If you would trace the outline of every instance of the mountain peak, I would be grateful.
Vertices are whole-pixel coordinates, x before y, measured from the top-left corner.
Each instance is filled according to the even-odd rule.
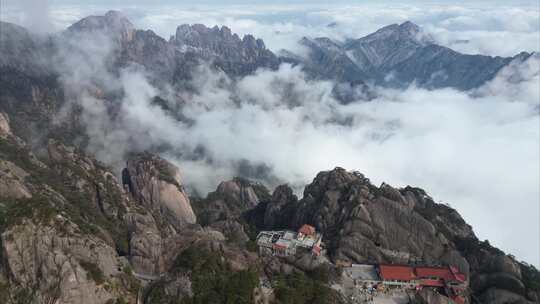
[[[91,16],[84,18],[70,26],[66,31],[70,33],[91,32],[100,32],[118,39],[121,41],[128,41],[132,39],[135,29],[132,23],[119,11],[110,10],[102,16]]]
[[[407,30],[411,32],[418,32],[420,31],[420,27],[414,23],[410,21],[406,21],[399,25],[399,28],[403,30]]]
[[[192,24],[194,25],[184,24],[177,27],[176,35],[173,38],[177,45],[196,48],[213,49],[214,51],[221,52],[227,47],[236,49],[245,48],[256,50],[266,50],[266,46],[262,40],[256,38],[252,35],[248,34],[241,39],[236,33],[232,33],[231,29],[225,26],[220,27],[216,25],[215,27],[210,28],[202,24]]]
[[[202,24],[184,24],[177,27],[175,35],[171,37],[170,43],[179,50],[186,53],[193,53],[197,54],[206,60],[211,60],[215,62],[220,62],[222,69],[239,74],[245,74],[253,71],[260,66],[277,68],[279,61],[275,55],[266,47],[264,41],[249,34],[244,35],[242,40],[238,34],[232,32],[231,29],[225,26],[218,26],[208,27]],[[238,65],[232,64],[233,63],[238,63]]]
[[[122,12],[114,10],[110,10],[106,12],[105,17],[111,19],[119,19],[123,18]]]
[[[200,47],[205,44],[211,43],[213,41],[218,41],[236,44],[242,42],[241,41],[237,34],[233,34],[230,28],[223,26],[221,28],[217,25],[211,28],[210,28],[203,24],[184,24],[177,27],[176,34],[174,38],[177,44],[193,46],[194,47]]]
[[[424,33],[420,27],[414,23],[410,21],[406,21],[400,24],[394,24],[386,26],[367,36],[363,38],[358,39],[357,41],[365,42],[369,43],[372,42],[385,40],[404,41],[413,42],[411,43],[422,45],[433,43],[432,37]]]

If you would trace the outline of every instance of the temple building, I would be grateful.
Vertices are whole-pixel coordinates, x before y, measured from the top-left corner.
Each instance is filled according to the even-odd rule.
[[[259,253],[262,255],[289,256],[295,255],[298,252],[310,252],[316,256],[320,255],[322,249],[321,245],[322,239],[322,235],[316,232],[316,229],[312,226],[308,225],[304,225],[296,232],[287,230],[279,231],[261,231],[257,237],[257,244],[259,248]]]
[[[358,288],[383,290],[389,288],[404,290],[419,290],[425,288],[432,288],[442,293],[448,297],[456,304],[462,304],[466,301],[464,295],[468,285],[467,276],[459,271],[456,267],[452,266],[441,267],[398,265],[392,264],[353,264],[344,268],[344,274],[354,281],[354,285]]]

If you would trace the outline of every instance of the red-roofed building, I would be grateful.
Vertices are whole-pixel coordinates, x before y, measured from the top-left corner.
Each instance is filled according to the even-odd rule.
[[[451,282],[464,283],[466,280],[466,276],[462,273],[457,270],[457,268],[451,266],[446,268],[428,267],[416,267],[415,269],[417,277],[421,279],[433,279],[435,278],[443,280],[448,283]]]
[[[454,301],[454,303],[459,304],[465,304],[465,298],[462,296],[453,296],[455,297],[451,297],[452,301]]]
[[[452,273],[450,272],[448,268],[423,267],[417,267],[416,269],[416,273],[419,278],[438,278],[448,280],[448,279],[452,279],[453,277]]]
[[[412,281],[416,279],[416,276],[412,267],[399,265],[379,265],[379,275],[383,281]]]
[[[304,224],[299,230],[298,232],[303,235],[306,236],[311,236],[315,235],[316,231],[314,227],[310,225]]]
[[[259,247],[259,254],[263,255],[292,256],[297,254],[297,252],[306,253],[311,252],[313,255],[318,256],[324,253],[322,242],[322,235],[316,232],[315,227],[308,225],[304,225],[296,232],[287,230],[279,231],[261,231],[257,237],[257,244]]]
[[[280,256],[287,256],[292,255],[296,252],[294,247],[290,241],[284,240],[278,240],[277,242],[272,245],[273,251],[275,255]]]
[[[467,281],[467,278],[465,274],[460,272],[455,266],[449,266],[450,271],[451,271],[455,278],[457,282],[463,283]]]
[[[466,304],[464,293],[468,284],[466,275],[462,273],[454,266],[442,267],[420,267],[403,265],[383,264],[374,266],[376,270],[375,278],[366,278],[359,275],[354,278],[355,286],[363,286],[374,283],[385,288],[396,288],[412,290],[420,290],[424,288],[430,288],[450,298],[454,304]],[[362,266],[369,266],[367,265],[351,265],[350,268]],[[353,269],[350,273],[358,273]]]
[[[419,281],[421,286],[424,287],[443,287],[445,286],[443,281],[439,279],[420,279]]]

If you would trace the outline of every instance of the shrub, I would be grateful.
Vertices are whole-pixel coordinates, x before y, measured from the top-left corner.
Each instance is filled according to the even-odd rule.
[[[246,249],[249,251],[253,252],[257,252],[258,250],[258,246],[256,242],[257,241],[249,240],[246,244]]]
[[[0,206],[0,232],[10,227],[21,223],[24,218],[30,219],[36,223],[41,223],[48,222],[58,213],[51,205],[48,198],[39,195],[35,195],[31,198],[25,199],[17,199],[3,202]]]
[[[191,303],[195,304],[212,303],[236,304],[249,303],[253,303],[253,291],[258,285],[258,274],[254,269],[250,269],[236,272],[232,272],[227,263],[223,260],[219,254],[203,249],[197,249],[192,247],[180,254],[175,261],[174,266],[178,270],[187,270],[191,272],[193,296],[191,299],[187,299],[182,303]]]
[[[330,289],[321,282],[310,278],[302,273],[296,272],[287,276],[279,276],[275,283],[275,293],[277,302],[281,304],[317,304],[330,303]]]
[[[310,275],[314,280],[325,284],[329,282],[330,272],[327,266],[323,265],[320,265],[310,272]]]
[[[98,285],[102,285],[105,281],[105,276],[101,270],[98,266],[98,265],[92,262],[84,261],[80,260],[79,263],[84,270],[85,270],[87,274],[87,278],[92,280]]]
[[[532,265],[521,263],[520,266],[521,266],[522,280],[524,284],[528,289],[536,291],[540,291],[540,272]]]

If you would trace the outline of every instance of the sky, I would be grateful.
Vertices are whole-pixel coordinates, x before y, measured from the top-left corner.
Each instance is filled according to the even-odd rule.
[[[90,96],[74,97],[84,107],[88,133],[94,135],[93,153],[112,164],[121,156],[101,148],[114,145],[116,152],[131,148],[129,140],[133,134],[146,134],[145,142],[156,145],[166,142],[182,152],[204,147],[212,159],[212,166],[202,160],[181,158],[174,150],[166,156],[183,170],[186,182],[202,193],[214,189],[219,181],[231,178],[241,162],[258,165],[275,183],[288,182],[299,189],[313,179],[317,172],[339,166],[364,173],[377,185],[384,181],[398,187],[411,185],[423,188],[438,202],[447,203],[458,210],[479,237],[528,262],[540,267],[540,60],[533,60],[505,69],[492,81],[475,92],[460,92],[449,89],[428,91],[413,86],[405,90],[378,89],[379,97],[373,102],[341,105],[330,97],[332,83],[309,81],[300,69],[284,65],[277,71],[259,71],[228,87],[220,85],[228,78],[201,67],[193,82],[199,93],[189,97],[192,101],[185,114],[196,120],[193,127],[178,124],[148,102],[157,91],[140,71],[125,70],[117,80],[129,93],[124,100],[122,124],[110,121],[100,101]],[[195,4],[182,1],[118,1],[24,1],[3,0],[0,19],[20,24],[40,33],[58,32],[88,14],[102,14],[110,9],[119,10],[131,20],[137,28],[151,29],[166,39],[183,23],[227,26],[240,35],[251,33],[263,39],[270,50],[286,49],[303,52],[297,41],[304,36],[316,37],[325,36],[340,40],[361,37],[389,24],[411,20],[433,36],[438,43],[464,53],[497,56],[512,56],[524,51],[540,51],[540,10],[538,1],[336,1],[330,6],[321,1],[248,2],[199,1]],[[66,82],[77,93],[79,87],[94,76],[81,71],[84,59],[67,54],[63,64]],[[292,86],[299,105],[291,108],[283,106],[284,92],[278,88]],[[103,57],[95,52],[90,70],[108,80],[105,68],[96,68]],[[242,106],[236,106],[235,95],[242,95]],[[75,64],[79,70],[76,79],[71,72]],[[103,127],[112,130],[103,137]],[[347,120],[349,124],[334,123]]]
[[[251,4],[246,4],[241,1],[159,1],[159,5],[154,1],[64,1],[3,0],[0,19],[24,25],[38,31],[57,31],[90,14],[102,14],[110,9],[121,10],[140,29],[151,29],[163,37],[167,38],[174,33],[177,26],[184,23],[202,23],[208,25],[226,25],[239,34],[252,34],[263,39],[271,50],[277,50],[281,48],[293,49],[301,36],[326,36],[337,39],[354,38],[361,37],[389,24],[410,20],[422,26],[426,31],[433,33],[439,43],[465,53],[511,56],[521,51],[540,51],[540,44],[538,40],[539,14],[538,1],[410,1],[406,2],[394,1],[337,1],[331,6],[322,1],[281,1],[286,3],[262,1],[243,1]],[[335,27],[327,27],[333,23]]]

